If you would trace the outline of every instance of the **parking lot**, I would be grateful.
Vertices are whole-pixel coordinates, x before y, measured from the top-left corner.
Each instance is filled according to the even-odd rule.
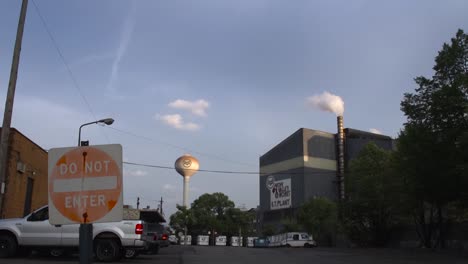
[[[463,264],[468,263],[468,258],[464,257],[460,254],[446,254],[430,252],[392,249],[352,249],[330,248],[315,248],[311,249],[299,248],[261,248],[208,247],[194,246],[170,246],[172,247],[162,249],[158,255],[147,255],[139,256],[134,259],[124,259],[119,263],[132,264],[156,263],[167,264],[211,264],[221,263],[225,264],[244,263],[250,263],[254,264],[265,263],[271,264],[300,263],[319,263],[330,264],[353,263],[386,263],[390,264],[397,263],[409,263],[413,264],[424,263],[446,263]],[[24,264],[43,263],[66,264],[79,262],[78,256],[63,258],[44,257],[36,256],[18,257],[11,259],[1,259],[0,263]]]

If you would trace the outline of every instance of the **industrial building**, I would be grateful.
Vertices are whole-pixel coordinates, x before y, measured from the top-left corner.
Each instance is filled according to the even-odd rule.
[[[336,202],[345,195],[344,182],[350,160],[356,157],[362,148],[369,142],[373,142],[381,148],[389,150],[393,148],[393,141],[391,137],[349,128],[343,128],[343,118],[338,116],[338,133],[331,133],[304,128],[298,130],[260,157],[259,193],[260,197],[259,215],[262,225],[269,224],[279,226],[283,220],[295,217],[299,207],[313,197],[326,197]]]
[[[1,218],[13,218],[22,217],[33,210],[45,205],[48,203],[48,172],[47,168],[48,164],[48,152],[42,148],[15,128],[10,128],[9,143],[7,156],[8,158],[6,168],[5,181],[5,185],[1,186],[0,190],[4,198],[0,212]]]

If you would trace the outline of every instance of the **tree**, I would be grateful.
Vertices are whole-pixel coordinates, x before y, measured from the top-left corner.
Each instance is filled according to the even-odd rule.
[[[322,244],[332,244],[333,236],[336,231],[337,227],[337,207],[335,203],[326,198],[314,198],[309,201],[301,206],[298,213],[298,223],[304,227],[306,231],[313,235],[317,241],[322,242]]]
[[[267,236],[271,236],[275,234],[276,234],[276,229],[274,225],[270,224],[267,224],[263,226],[262,231],[262,235],[266,237]]]
[[[178,211],[170,216],[170,226],[178,232],[184,232],[186,227],[189,232],[192,230],[194,221],[192,211],[184,206],[179,205],[175,205],[178,210]]]
[[[223,224],[225,228],[225,234],[229,236],[235,235],[239,235],[239,232],[242,236],[249,235],[253,235],[253,228],[252,223],[256,216],[248,211],[243,211],[237,208],[229,208],[226,212],[226,216],[224,220]]]
[[[215,193],[211,194],[203,194],[192,203],[192,207],[191,209],[193,213],[195,224],[194,222],[195,229],[199,232],[215,231],[221,232],[225,232],[226,226],[224,225],[226,218],[226,212],[229,210],[234,208],[235,204],[227,196],[222,193]]]
[[[178,211],[170,217],[170,224],[175,230],[182,231],[185,226],[187,226],[191,235],[207,234],[208,232],[229,235],[238,235],[240,231],[244,234],[252,234],[252,225],[255,215],[251,213],[243,211],[235,207],[235,204],[227,196],[222,193],[215,193],[211,194],[204,194],[199,197],[192,203],[192,207],[188,209],[182,206],[177,206]]]
[[[369,143],[362,149],[357,158],[351,161],[350,170],[346,180],[347,199],[342,206],[342,220],[345,231],[352,240],[357,243],[363,245],[383,246],[388,242],[392,227],[396,224],[401,204],[401,197],[400,193],[401,189],[401,181],[394,172],[392,165],[392,157],[390,152],[380,148],[374,143]]]
[[[298,220],[290,218],[286,218],[282,220],[282,228],[281,233],[294,232],[300,231],[304,228],[296,221]]]
[[[405,192],[409,198],[411,208],[422,243],[426,247],[444,246],[444,239],[447,209],[451,203],[468,201],[468,99],[468,35],[459,29],[449,45],[445,43],[435,59],[434,74],[432,78],[418,77],[414,80],[418,86],[414,93],[406,93],[401,104],[401,109],[407,118],[403,131],[399,134],[398,145],[397,162],[400,174],[404,176],[405,186]]]

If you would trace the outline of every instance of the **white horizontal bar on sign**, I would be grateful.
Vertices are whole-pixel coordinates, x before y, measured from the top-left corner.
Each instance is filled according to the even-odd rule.
[[[64,179],[56,179],[53,184],[55,193],[66,192],[92,191],[97,190],[105,190],[116,189],[117,185],[117,176],[103,176],[101,177],[87,177],[83,179],[82,178]]]

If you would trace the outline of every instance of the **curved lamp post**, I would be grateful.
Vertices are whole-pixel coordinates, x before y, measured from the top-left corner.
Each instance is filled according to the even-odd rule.
[[[79,127],[78,145],[79,146],[81,146],[81,128],[85,126],[93,124],[97,124],[101,123],[104,124],[109,125],[113,124],[114,120],[115,119],[110,118],[106,118],[104,119],[103,119],[87,123],[83,124]]]
[[[93,240],[92,242],[93,234],[93,225],[88,223],[81,223],[79,229],[79,245],[80,259],[79,264],[88,264],[92,263],[93,251]],[[104,124],[109,125],[113,124],[114,120],[115,119],[109,118],[99,120],[83,124],[79,127],[78,146],[79,148],[81,145],[81,128],[88,125],[101,123]]]

